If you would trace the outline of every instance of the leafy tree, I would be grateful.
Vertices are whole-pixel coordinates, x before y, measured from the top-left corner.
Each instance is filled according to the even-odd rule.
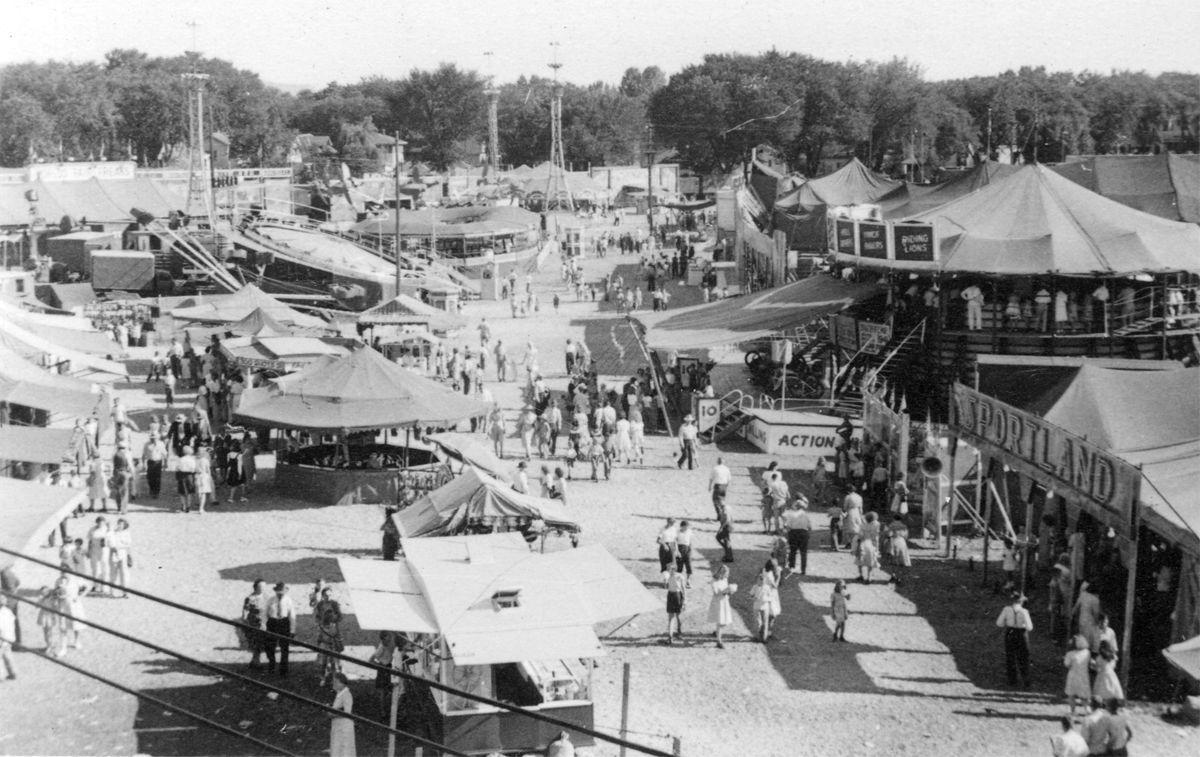
[[[618,88],[621,94],[633,98],[647,98],[666,85],[668,80],[662,70],[657,66],[650,66],[639,70],[636,66],[627,68],[623,75]]]
[[[414,70],[388,101],[391,113],[414,152],[437,169],[444,169],[461,157],[457,144],[468,138],[477,137],[484,132],[486,107],[483,80],[476,72],[459,70],[454,64],[442,63],[433,71]]]
[[[3,127],[0,131],[0,161],[5,165],[23,165],[29,157],[45,154],[53,149],[53,143],[50,137],[54,121],[33,96],[22,92],[0,93],[0,123]]]

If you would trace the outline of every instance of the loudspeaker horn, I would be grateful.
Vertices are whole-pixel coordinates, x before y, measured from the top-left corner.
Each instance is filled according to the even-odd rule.
[[[926,477],[936,477],[940,475],[943,469],[943,465],[939,457],[935,456],[929,456],[924,459],[921,464],[921,469]]]

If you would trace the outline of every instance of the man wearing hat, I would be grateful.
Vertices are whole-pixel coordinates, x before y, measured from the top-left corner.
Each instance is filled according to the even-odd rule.
[[[684,462],[687,462],[689,470],[693,470],[695,466],[696,447],[698,442],[698,431],[693,414],[689,414],[684,417],[678,436],[681,447],[681,454],[677,462],[677,467],[682,469]]]
[[[189,512],[192,499],[196,490],[195,482],[197,470],[197,462],[191,446],[183,446],[181,455],[176,464],[176,473],[177,490],[180,497],[181,511],[185,513]]]
[[[800,575],[806,575],[809,539],[812,526],[807,510],[808,500],[802,496],[798,496],[793,502],[791,507],[784,515],[784,521],[787,531],[788,555],[788,567],[790,571],[795,572],[797,552],[800,556]]]
[[[1032,620],[1028,611],[1024,606],[1025,597],[1018,592],[1012,592],[1010,604],[1003,609],[996,621],[996,626],[1004,629],[1004,640],[1007,681],[1010,686],[1015,686],[1019,677],[1023,686],[1028,689],[1030,674],[1029,641],[1028,637],[1033,628]]]
[[[520,461],[517,466],[517,471],[512,486],[515,491],[525,494],[529,494],[529,485],[527,473],[527,463],[524,461]]]
[[[145,467],[147,484],[152,498],[157,499],[160,493],[163,468],[167,457],[167,446],[156,433],[151,433],[142,450],[141,458]]]

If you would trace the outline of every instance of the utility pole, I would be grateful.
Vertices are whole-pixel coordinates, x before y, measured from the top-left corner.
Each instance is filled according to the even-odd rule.
[[[992,152],[992,107],[989,105],[987,109],[987,121],[986,142],[987,146],[986,150],[985,159],[990,161]]]
[[[396,146],[393,151],[394,159],[394,190],[395,198],[393,211],[394,215],[394,247],[393,251],[395,258],[395,280],[396,296],[400,294],[402,279],[401,244],[399,211],[400,207],[400,180],[401,166],[399,158],[400,146],[400,131],[395,131]]]

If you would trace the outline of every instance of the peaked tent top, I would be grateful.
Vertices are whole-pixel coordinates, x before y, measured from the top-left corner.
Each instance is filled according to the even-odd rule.
[[[870,170],[856,158],[852,158],[846,165],[831,174],[804,182],[791,193],[780,197],[774,206],[782,210],[792,211],[798,208],[808,210],[823,206],[846,206],[877,203],[890,194],[904,189],[904,182],[887,178]]]
[[[248,317],[257,310],[261,310],[280,324],[289,324],[302,327],[320,328],[327,325],[323,320],[296,310],[266,293],[254,284],[247,284],[241,289],[229,295],[212,297],[197,305],[172,310],[170,315],[179,320],[186,320],[207,323],[236,323]]]
[[[1200,227],[1167,220],[1129,208],[1092,192],[1040,165],[1030,165],[952,202],[916,216],[912,220],[935,223],[940,259],[939,263],[886,262],[887,267],[1012,275],[1064,274],[1069,275],[1119,275],[1144,272],[1200,271]]]
[[[439,426],[452,425],[469,418],[486,415],[489,408],[487,404],[463,395],[390,362],[372,348],[360,347],[345,355],[324,357],[296,372],[276,379],[267,387],[246,390],[237,413],[239,417],[279,428],[353,430],[423,425]]]
[[[891,220],[900,220],[910,218],[917,214],[930,211],[991,184],[1016,172],[1019,167],[1009,164],[986,161],[957,174],[948,180],[932,186],[926,186],[910,184],[903,196],[896,196],[898,202],[884,207],[884,218]]]
[[[459,316],[427,304],[416,298],[405,294],[401,294],[388,301],[375,306],[361,313],[357,319],[360,324],[404,324],[421,323],[428,324],[431,329],[438,331],[452,331],[466,326],[466,320]]]

